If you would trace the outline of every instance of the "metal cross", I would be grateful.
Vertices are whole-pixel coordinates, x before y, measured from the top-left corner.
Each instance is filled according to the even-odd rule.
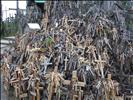
[[[50,64],[51,55],[49,59],[48,58],[44,59],[44,63],[41,64],[45,67],[44,68],[43,74],[45,74],[47,69],[47,66],[52,64],[51,62]]]

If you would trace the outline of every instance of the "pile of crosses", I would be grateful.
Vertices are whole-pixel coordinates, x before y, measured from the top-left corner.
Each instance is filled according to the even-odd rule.
[[[53,19],[49,18],[50,14],[50,6],[45,6],[47,7],[45,15],[42,21],[42,30],[40,31],[26,33],[21,36],[19,35],[16,36],[15,42],[12,46],[10,51],[5,51],[3,55],[4,62],[2,68],[4,87],[5,91],[8,93],[10,87],[13,87],[14,96],[22,100],[26,98],[30,100],[105,100],[123,100],[125,95],[132,95],[132,91],[133,79],[132,75],[133,73],[133,41],[124,40],[121,36],[121,32],[119,28],[104,14],[100,14],[96,17],[88,16],[81,17],[74,19],[70,18],[70,16],[64,15],[59,21],[52,24]],[[127,85],[132,86],[128,89],[125,89]],[[52,5],[51,1],[46,4]]]

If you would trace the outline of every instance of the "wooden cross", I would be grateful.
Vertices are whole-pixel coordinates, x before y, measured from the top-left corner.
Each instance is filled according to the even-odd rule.
[[[16,97],[19,97],[20,99],[23,99],[24,97],[27,97],[27,93],[22,93],[22,91],[21,91],[21,86],[22,86],[22,88],[24,89],[24,85],[21,85],[21,82],[26,80],[24,79],[24,73],[23,72],[22,69],[19,68],[17,67],[17,69],[15,71],[16,78],[15,79],[13,78],[13,79],[11,79],[11,84],[14,84],[14,88],[15,88],[15,94],[16,94]],[[21,94],[22,93],[22,94]]]
[[[58,73],[58,65],[60,61],[60,57],[59,55],[56,63],[56,66],[54,67],[54,71],[50,72],[50,73],[45,75],[46,80],[47,79],[50,79],[51,82],[49,83],[48,88],[48,92],[49,96],[48,94],[48,100],[51,100],[52,98],[53,93],[56,93],[57,91],[58,86],[60,86],[60,81],[63,80],[63,79],[60,73]]]
[[[35,89],[36,89],[37,93],[37,100],[40,100],[40,94],[39,90],[42,89],[43,89],[43,87],[39,87],[40,84],[39,81],[37,81]]]
[[[76,95],[74,93],[73,98],[73,100],[77,100],[75,99],[78,98],[78,100],[82,100],[81,99],[83,92],[83,90],[81,90],[81,87],[85,87],[85,82],[79,82],[78,79],[77,75],[77,71],[73,71],[72,74],[72,86],[74,91],[79,93]],[[79,86],[79,90],[78,88]]]
[[[63,79],[60,73],[57,72],[57,68],[56,66],[54,71],[50,73],[45,75],[46,78],[51,80],[51,82],[49,84],[48,88],[48,92],[49,96],[48,94],[48,100],[51,100],[52,96],[52,94],[57,92],[57,89],[60,84],[60,81],[63,80]]]
[[[81,87],[85,87],[85,82],[79,82],[78,79],[77,75],[77,71],[73,71],[72,74],[72,79],[70,80],[63,80],[63,84],[66,85],[72,85],[72,90],[73,90],[79,94],[75,95],[75,93],[72,97],[72,100],[76,100],[77,97],[79,99],[77,100],[81,100],[82,94],[83,94],[83,90],[81,90]],[[79,86],[79,90],[78,88]]]
[[[92,45],[91,44],[88,48],[87,52],[89,53],[89,58],[91,53],[92,53],[95,60],[96,60],[96,56],[95,51],[96,51],[96,47]],[[90,61],[90,58],[89,59]]]
[[[104,69],[104,64],[106,61],[101,59],[101,57],[102,56],[98,55],[98,60],[95,60],[95,62],[97,62],[99,68],[102,76],[102,78],[104,78],[104,74],[103,67]]]
[[[105,83],[105,90],[106,100],[110,100],[111,97],[113,100],[115,99],[116,91],[115,92],[116,89],[114,85],[113,80],[110,78],[112,77],[111,74],[108,74],[107,77],[107,79]]]
[[[34,87],[33,85],[32,87],[33,90],[31,91],[30,92],[32,96],[32,100],[35,100],[35,95],[37,98],[37,100],[40,100],[40,92],[38,91],[43,90],[43,87],[38,86],[40,85],[40,81],[38,77],[37,79],[36,73],[37,74],[36,72],[31,75],[30,76],[28,87],[28,89],[27,87],[28,91],[32,83],[33,80],[34,82],[33,84],[36,86]],[[35,71],[35,70],[34,69],[34,71]],[[36,81],[37,82],[35,82],[35,81]],[[36,90],[36,91],[35,92],[35,90]],[[36,96],[36,94],[37,94],[37,95]]]
[[[36,78],[36,82],[35,87],[33,87],[35,90],[32,91],[35,92],[36,89],[36,92],[37,96],[36,94],[37,100],[40,100],[40,90],[43,90],[43,87],[38,86],[40,85],[40,82],[38,78]],[[32,100],[35,100],[35,96],[32,96]]]

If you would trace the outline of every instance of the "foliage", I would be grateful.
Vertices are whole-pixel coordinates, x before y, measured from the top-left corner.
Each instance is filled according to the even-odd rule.
[[[1,25],[2,29],[1,37],[11,36],[16,34],[18,30],[18,26],[16,20],[17,19],[12,18],[8,18],[4,21],[2,21],[2,27]]]
[[[51,38],[50,36],[46,38],[44,42],[45,45],[47,46],[51,46],[53,43],[54,42],[52,36]]]

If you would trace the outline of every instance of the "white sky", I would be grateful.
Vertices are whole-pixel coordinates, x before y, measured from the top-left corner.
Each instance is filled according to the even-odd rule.
[[[13,1],[7,1],[3,0],[5,1],[2,0],[2,15],[3,13],[2,18],[4,21],[7,17],[11,16],[15,16],[16,12],[15,10],[9,10],[9,8],[15,8],[16,10],[16,1],[15,0]],[[22,0],[23,1],[19,0],[19,8],[22,9],[26,9],[26,1]],[[6,10],[7,10],[7,11],[6,12]]]

